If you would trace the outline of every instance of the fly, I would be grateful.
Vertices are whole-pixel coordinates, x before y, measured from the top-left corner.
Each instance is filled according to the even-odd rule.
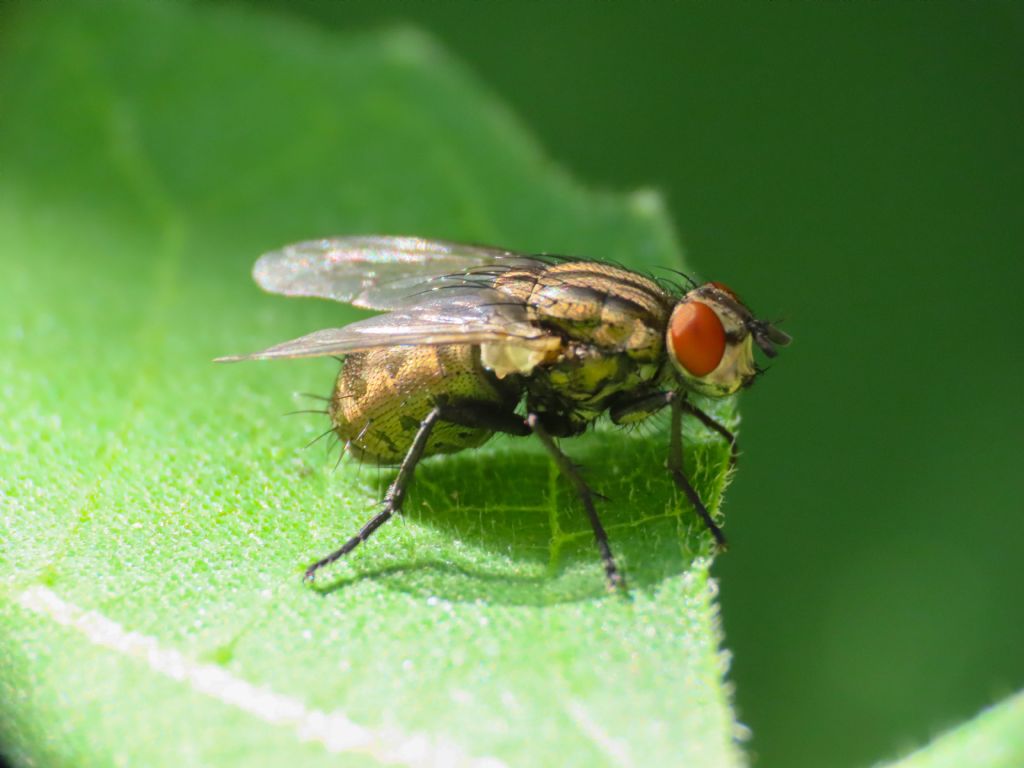
[[[751,383],[758,372],[753,355],[754,344],[769,358],[791,338],[753,314],[731,289],[711,281],[682,293],[628,269],[596,261],[524,254],[495,248],[410,237],[359,236],[301,242],[261,256],[253,268],[254,279],[265,291],[283,295],[327,298],[384,313],[343,327],[321,330],[252,354],[219,358],[223,361],[332,356],[345,358],[327,407],[333,430],[353,455],[380,464],[399,465],[378,513],[340,547],[308,567],[304,577],[313,579],[318,570],[349,554],[401,509],[416,466],[423,457],[478,447],[497,432],[517,436],[535,435],[578,494],[592,526],[610,589],[626,588],[595,506],[595,494],[555,438],[577,436],[604,413],[617,425],[639,422],[668,407],[672,413],[668,471],[721,548],[727,541],[683,471],[682,415],[691,414],[730,443],[735,458],[735,436],[688,400],[692,393],[720,399]]]

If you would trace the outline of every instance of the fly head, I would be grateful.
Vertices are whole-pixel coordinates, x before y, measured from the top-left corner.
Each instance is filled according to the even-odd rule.
[[[790,337],[766,321],[757,319],[733,291],[722,283],[709,282],[686,293],[674,308],[668,323],[666,346],[669,356],[684,387],[706,396],[725,397],[752,383],[759,371],[754,359],[754,343],[768,358],[777,355],[776,346],[789,345]]]

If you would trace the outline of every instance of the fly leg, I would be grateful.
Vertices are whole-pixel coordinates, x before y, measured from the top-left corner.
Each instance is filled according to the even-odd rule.
[[[683,394],[673,391],[651,393],[633,401],[618,405],[611,410],[611,419],[618,424],[644,419],[658,412],[666,406],[671,406],[672,420],[668,468],[676,486],[683,491],[714,538],[719,549],[724,551],[727,547],[727,540],[720,527],[715,523],[696,490],[685,476],[683,465],[682,436],[682,416],[684,412],[695,417],[706,427],[716,432],[730,443],[730,467],[734,467],[738,458],[738,446],[734,433],[698,408],[687,401]]]
[[[698,419],[706,427],[722,436],[730,444],[730,468],[735,468],[739,455],[739,448],[735,434],[729,429],[685,399],[685,397],[673,391],[651,393],[635,400],[620,404],[611,409],[610,416],[615,424],[626,424],[645,419],[656,414],[674,401],[678,401],[682,410]]]
[[[419,428],[400,466],[398,474],[386,493],[382,510],[365,524],[356,535],[351,538],[340,548],[310,566],[305,573],[305,580],[313,580],[317,571],[345,556],[366,540],[382,525],[400,510],[416,466],[422,457],[432,430],[438,421],[444,421],[469,427],[486,429],[522,436],[529,435],[531,431],[522,418],[514,413],[499,410],[491,403],[468,401],[456,404],[440,401],[420,422]]]
[[[318,570],[345,556],[366,540],[400,509],[415,468],[422,456],[432,430],[439,420],[474,428],[480,428],[520,436],[535,433],[556,462],[561,472],[572,482],[583,502],[592,526],[611,589],[626,589],[625,579],[619,572],[609,546],[608,539],[593,502],[594,493],[586,484],[576,467],[558,447],[536,414],[530,414],[525,420],[517,414],[496,409],[492,403],[469,402],[457,403],[439,402],[424,418],[400,466],[398,475],[385,494],[384,508],[364,525],[361,530],[340,548],[313,564],[306,570],[305,579],[312,580]]]
[[[735,468],[739,457],[739,447],[735,434],[729,429],[682,397],[676,397],[675,400],[680,402],[680,406],[683,411],[695,417],[707,428],[718,433],[730,444],[730,469]]]
[[[677,487],[684,492],[713,536],[719,549],[723,552],[727,547],[727,542],[724,534],[719,526],[715,523],[696,490],[685,476],[683,465],[682,436],[682,414],[686,410],[684,397],[669,392],[670,397],[671,413],[671,433],[668,469]],[[705,415],[701,411],[694,409],[698,413]]]
[[[393,514],[400,511],[409,484],[416,466],[421,459],[432,429],[440,418],[441,411],[440,407],[435,407],[424,417],[414,438],[400,466],[398,474],[386,492],[382,510],[365,524],[356,535],[351,538],[340,548],[309,566],[304,575],[305,580],[312,581],[317,571],[343,557],[369,538],[377,529],[391,518]]]
[[[437,407],[439,411],[440,419],[457,425],[475,429],[483,429],[518,436],[528,436],[532,431],[522,417],[510,410],[503,410],[492,403],[479,401],[464,401],[453,403],[440,399]]]
[[[526,420],[526,424],[539,439],[556,463],[562,473],[574,486],[583,503],[594,532],[595,538],[604,566],[609,589],[613,591],[620,589],[625,593],[627,589],[624,576],[619,572],[609,545],[607,534],[598,516],[594,502],[594,493],[585,482],[577,467],[557,445],[552,437],[542,424],[538,414],[530,413]]]
[[[551,434],[541,423],[540,415],[531,413],[525,420],[515,413],[496,410],[493,405],[485,403],[464,402],[456,404],[443,404],[439,406],[443,420],[469,427],[488,429],[518,436],[524,436],[534,432],[554,459],[560,470],[571,482],[582,500],[594,532],[597,545],[603,561],[609,588],[626,590],[625,579],[619,571],[610,548],[606,532],[597,514],[593,499],[595,495],[583,479],[577,468],[555,443]]]

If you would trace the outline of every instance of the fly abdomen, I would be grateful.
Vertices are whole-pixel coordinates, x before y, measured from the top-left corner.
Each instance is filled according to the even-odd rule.
[[[472,345],[451,344],[384,347],[348,355],[338,376],[329,411],[336,431],[353,455],[381,464],[397,464],[405,456],[423,419],[439,401],[457,403],[462,400],[494,404],[498,409],[511,410],[517,400],[480,363],[479,348]],[[441,421],[434,427],[423,455],[452,452],[481,445],[493,434],[490,430],[463,426]]]

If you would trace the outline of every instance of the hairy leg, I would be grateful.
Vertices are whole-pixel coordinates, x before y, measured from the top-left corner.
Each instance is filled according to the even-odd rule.
[[[488,429],[523,436],[530,434],[530,430],[521,417],[512,412],[503,412],[490,403],[466,402],[454,405],[445,403],[436,405],[423,419],[399,468],[398,474],[386,492],[381,511],[364,524],[358,533],[345,542],[341,547],[308,567],[303,578],[312,581],[317,571],[347,555],[367,539],[396,513],[400,512],[409,485],[417,465],[421,459],[434,426],[441,420],[469,427]]]
[[[432,430],[439,419],[439,409],[435,407],[424,418],[400,466],[398,474],[386,493],[382,510],[365,524],[356,535],[351,538],[341,547],[308,567],[303,577],[307,580],[313,580],[317,571],[343,557],[369,538],[375,531],[401,509],[407,488],[416,466],[421,458]]]
[[[598,516],[594,502],[594,493],[585,482],[578,469],[557,445],[541,423],[540,418],[537,414],[530,414],[526,419],[527,424],[544,446],[555,461],[562,473],[574,486],[583,503],[594,532],[596,542],[603,562],[610,591],[620,589],[625,592],[627,588],[625,579],[618,569],[611,551],[606,532]]]
[[[684,492],[713,536],[719,548],[724,551],[727,547],[726,537],[720,528],[714,521],[696,490],[685,476],[683,465],[682,436],[682,415],[685,410],[682,406],[683,401],[681,397],[671,399],[672,415],[670,446],[668,466],[669,471],[677,487]]]

